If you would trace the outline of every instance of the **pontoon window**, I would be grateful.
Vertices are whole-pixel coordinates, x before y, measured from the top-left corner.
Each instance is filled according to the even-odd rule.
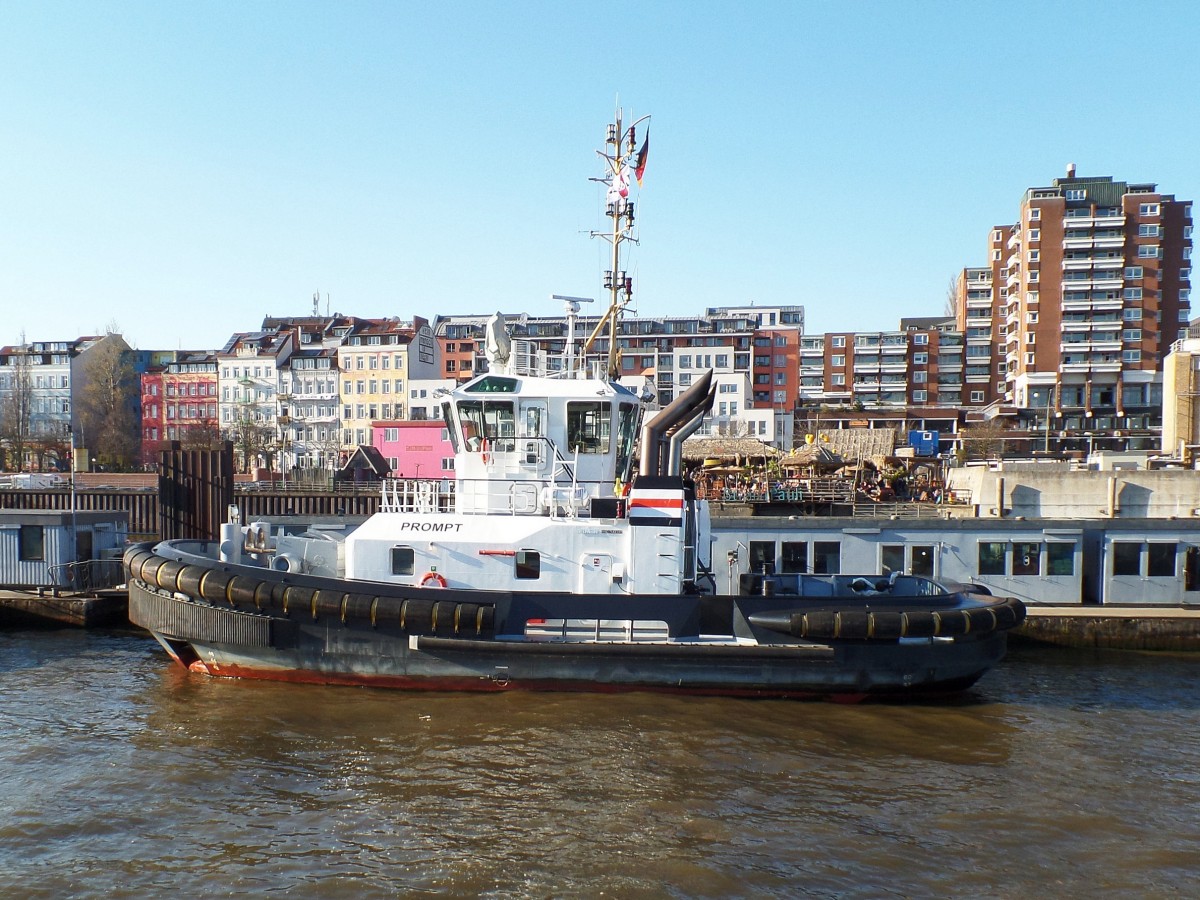
[[[776,558],[776,549],[774,541],[749,541],[749,556],[750,572],[757,574],[774,574],[776,570],[775,566]]]
[[[813,558],[814,562],[813,569],[814,574],[840,574],[840,542],[815,541]]]
[[[616,464],[616,475],[624,484],[630,480],[632,465],[634,444],[636,438],[639,416],[639,408],[635,405],[622,403],[619,407],[618,434],[618,442]]]
[[[1200,590],[1200,549],[1194,546],[1188,546],[1185,552],[1184,573],[1184,591],[1192,592]]]
[[[808,542],[791,542],[783,541],[782,546],[782,565],[781,572],[786,573],[808,573]]]
[[[606,402],[568,402],[567,407],[567,452],[606,454],[609,450],[610,428],[610,404]]]
[[[1074,568],[1075,546],[1074,542],[1049,542],[1047,546],[1047,574],[1053,576],[1074,576]]]
[[[1147,577],[1173,577],[1176,573],[1176,545],[1172,543],[1148,543],[1147,548]]]
[[[391,574],[396,575],[413,575],[415,571],[415,550],[411,547],[397,546],[391,548]]]
[[[927,545],[911,547],[911,555],[910,574],[928,578],[932,578],[934,574],[934,547]]]
[[[880,557],[881,559],[881,574],[889,575],[894,572],[903,573],[904,569],[904,545],[882,545]]]
[[[44,527],[39,525],[21,525],[19,531],[19,561],[40,561],[45,559],[44,546]]]
[[[1006,571],[1006,555],[1007,545],[1003,542],[980,542],[978,546],[978,575],[1004,575]]]
[[[1141,544],[1132,542],[1113,542],[1112,547],[1113,562],[1112,571],[1114,576],[1136,576],[1140,575]]]
[[[515,578],[520,579],[538,579],[540,575],[540,552],[532,550],[518,550],[515,554]]]
[[[1041,575],[1041,544],[1032,542],[1013,542],[1013,561],[1012,565],[1013,575]]]

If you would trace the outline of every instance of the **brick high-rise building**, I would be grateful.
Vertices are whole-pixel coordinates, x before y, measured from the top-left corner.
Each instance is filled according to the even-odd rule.
[[[1135,446],[1157,444],[1152,433],[1162,425],[1162,362],[1172,343],[1186,333],[1190,311],[1191,203],[1157,191],[1156,185],[1118,182],[1109,177],[1078,177],[1071,165],[1065,177],[1025,191],[1016,224],[992,229],[990,267],[965,269],[958,282],[956,316],[968,339],[967,365],[985,358],[979,347],[989,346],[988,362],[994,383],[984,399],[1014,410],[1018,422],[1031,429],[1044,429],[1047,437],[1087,433],[1137,439]]]

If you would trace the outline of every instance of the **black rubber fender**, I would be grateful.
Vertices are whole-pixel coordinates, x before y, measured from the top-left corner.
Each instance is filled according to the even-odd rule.
[[[147,584],[157,586],[157,574],[159,569],[168,561],[164,558],[151,554],[150,557],[143,562],[139,571],[134,574]]]
[[[227,599],[232,607],[256,605],[256,593],[263,582],[252,577],[238,574],[234,576],[227,589]]]
[[[965,634],[972,630],[970,617],[965,610],[956,609],[936,611],[932,613],[935,623],[935,636],[956,636]]]
[[[294,614],[301,615],[311,615],[313,596],[316,590],[300,585],[287,585],[282,593],[282,602],[280,609],[283,614],[289,617]]]
[[[208,570],[200,582],[200,597],[213,603],[228,603],[228,588],[234,577],[232,574],[215,570]]]
[[[1015,627],[1023,618],[1024,609],[1023,604],[1020,608],[1020,615],[1016,606],[1012,602],[1007,602],[993,608],[995,616],[997,628],[1006,630]]]
[[[200,598],[200,583],[209,570],[198,566],[186,566],[179,574],[176,580],[176,590],[190,598]]]
[[[420,599],[410,599],[402,602],[400,611],[399,620],[401,630],[406,632],[421,633],[433,633],[433,612],[436,601]]]
[[[140,579],[140,574],[141,568],[145,561],[153,557],[152,553],[143,547],[137,546],[126,551],[122,561],[126,570],[131,578]]]
[[[902,621],[902,637],[933,637],[936,632],[936,624],[933,613],[929,611],[906,611],[901,613]]]
[[[799,636],[803,636],[815,638],[826,638],[833,637],[836,631],[836,613],[832,611],[812,611],[804,614],[802,632]]]
[[[376,599],[374,596],[360,593],[346,593],[343,598],[341,609],[341,619],[343,623],[347,621],[365,621],[371,618],[372,609]]]
[[[879,640],[898,640],[903,634],[903,622],[901,612],[887,612],[872,612],[869,617],[870,622],[868,638]]]
[[[343,592],[320,589],[314,592],[311,603],[311,612],[314,622],[323,616],[340,618],[341,614]]]
[[[858,640],[865,640],[869,634],[869,614],[864,610],[843,610],[836,614],[836,627],[834,637],[843,639]]]
[[[161,589],[174,593],[179,590],[178,581],[179,576],[187,567],[183,563],[173,560],[167,560],[158,569],[156,575],[156,582]]]
[[[967,611],[971,633],[988,633],[997,630],[998,622],[994,605],[972,609]]]

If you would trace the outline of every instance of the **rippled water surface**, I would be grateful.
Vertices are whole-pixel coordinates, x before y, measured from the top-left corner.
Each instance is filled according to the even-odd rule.
[[[285,895],[291,897],[377,897],[419,894],[556,897],[901,896],[1195,896],[1200,863],[1200,658],[1019,648],[960,701],[939,705],[858,705],[621,695],[446,695],[232,681],[191,675],[171,665],[154,642],[138,633],[0,632],[0,894],[27,897]]]

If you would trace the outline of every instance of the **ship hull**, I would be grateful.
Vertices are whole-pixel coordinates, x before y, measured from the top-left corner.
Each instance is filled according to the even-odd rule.
[[[148,629],[177,662],[194,672],[215,676],[417,690],[493,692],[512,690],[613,692],[650,691],[681,694],[842,700],[936,695],[964,690],[1004,657],[1007,630],[998,627],[944,636],[930,635],[885,639],[815,639],[781,633],[785,628],[770,615],[769,642],[733,635],[709,635],[680,623],[698,623],[696,597],[641,597],[630,602],[688,635],[638,641],[533,639],[504,633],[504,614],[525,603],[537,612],[554,613],[558,602],[583,615],[612,606],[611,597],[517,598],[470,591],[400,590],[394,596],[362,593],[369,583],[286,576],[187,557],[185,561],[132,553],[130,587],[130,620]],[[743,598],[752,608],[779,599]]]

